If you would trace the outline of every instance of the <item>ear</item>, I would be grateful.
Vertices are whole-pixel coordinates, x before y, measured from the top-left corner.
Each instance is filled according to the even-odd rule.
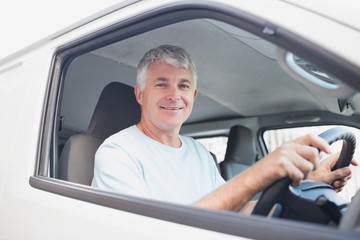
[[[198,95],[198,93],[197,88],[194,92],[194,101],[195,101]]]
[[[142,105],[142,92],[140,87],[137,83],[134,88],[134,91],[137,102],[141,105]]]

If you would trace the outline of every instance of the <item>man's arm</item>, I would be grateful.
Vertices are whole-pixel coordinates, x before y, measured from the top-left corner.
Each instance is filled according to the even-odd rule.
[[[233,178],[223,185],[193,204],[195,206],[223,210],[239,211],[245,206],[256,193],[263,190],[272,183],[277,180],[284,177],[290,177],[293,181],[294,186],[299,184],[318,164],[319,158],[318,153],[318,149],[327,153],[331,152],[329,145],[324,139],[311,134],[307,135],[285,143],[267,156],[240,174]]]

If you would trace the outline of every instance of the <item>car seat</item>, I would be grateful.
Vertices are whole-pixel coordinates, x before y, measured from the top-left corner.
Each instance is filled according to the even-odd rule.
[[[256,151],[255,142],[252,133],[250,129],[246,127],[238,125],[234,125],[236,126],[231,127],[228,136],[227,148],[225,154],[224,161],[220,162],[220,168],[221,174],[225,180],[228,180],[246,169],[256,162]]]
[[[93,177],[94,159],[95,154],[98,148],[106,138],[115,133],[132,125],[137,123],[140,119],[140,106],[136,101],[133,87],[127,85],[119,82],[112,82],[105,86],[99,98],[86,133],[75,134],[68,139],[61,154],[59,161],[59,178],[63,180],[88,185],[90,185]]]

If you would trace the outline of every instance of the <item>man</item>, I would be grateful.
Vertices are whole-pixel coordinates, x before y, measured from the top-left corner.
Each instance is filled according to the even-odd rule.
[[[263,190],[274,181],[287,176],[293,180],[293,185],[297,185],[304,178],[320,180],[334,185],[339,191],[351,176],[351,170],[347,167],[331,172],[331,168],[335,163],[338,156],[332,156],[316,168],[318,160],[318,149],[329,154],[329,146],[323,139],[313,135],[307,135],[286,143],[247,170],[225,183],[219,174],[209,152],[199,143],[190,138],[179,135],[180,129],[189,116],[198,93],[196,89],[197,77],[196,68],[189,55],[181,48],[169,45],[164,45],[153,49],[146,53],[139,63],[137,71],[137,83],[135,87],[136,98],[141,107],[141,119],[139,123],[117,133],[105,140],[96,153],[94,175],[92,186],[106,190],[164,201],[168,201],[183,204],[192,204],[199,207],[237,211],[242,209],[256,193]]]

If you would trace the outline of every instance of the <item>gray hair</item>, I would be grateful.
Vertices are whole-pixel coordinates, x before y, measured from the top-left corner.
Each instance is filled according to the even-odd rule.
[[[196,88],[197,82],[197,71],[194,63],[189,54],[183,49],[177,46],[169,45],[162,45],[152,49],[147,52],[140,61],[137,68],[137,83],[143,91],[145,84],[148,68],[150,64],[154,63],[158,63],[160,62],[168,64],[176,68],[181,69],[186,69],[191,71],[195,86]]]

